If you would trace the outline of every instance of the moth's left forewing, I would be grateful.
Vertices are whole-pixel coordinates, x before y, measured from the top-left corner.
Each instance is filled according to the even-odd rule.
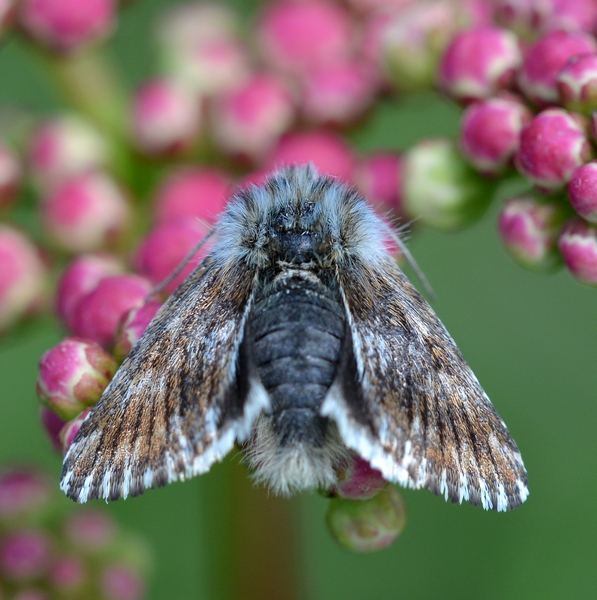
[[[393,263],[384,260],[376,263],[356,264],[337,273],[347,317],[347,332],[343,357],[336,380],[323,404],[322,413],[336,420],[342,438],[346,445],[368,460],[389,480],[413,488],[426,487],[454,502],[470,501],[487,509],[506,510],[519,506],[528,496],[526,472],[516,444],[447,331],[427,303]]]
[[[245,269],[222,265],[209,256],[204,262],[167,301],[118,371],[76,436],[65,458],[60,488],[72,499],[82,502],[95,498],[110,500],[139,494],[145,489],[188,478],[208,470],[212,463],[222,458],[231,450],[236,440],[248,436],[252,422],[267,403],[267,397],[249,381],[242,381],[237,367],[246,316],[250,306],[253,289],[252,275]]]

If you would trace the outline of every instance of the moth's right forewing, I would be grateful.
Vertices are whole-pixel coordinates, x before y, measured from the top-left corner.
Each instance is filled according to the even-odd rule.
[[[498,510],[506,510],[520,505],[527,497],[526,473],[516,444],[447,331],[427,303],[395,265],[388,261],[367,264],[357,263],[337,273],[344,300],[348,324],[343,357],[336,380],[323,404],[322,413],[334,419],[346,445],[368,460],[390,480],[414,488],[426,487],[456,502],[464,500]]]
[[[206,471],[230,451],[236,438],[246,436],[253,420],[268,401],[263,394],[248,392],[251,383],[240,381],[237,367],[244,326],[253,293],[252,274],[242,267],[220,266],[209,257],[167,301],[123,364],[82,426],[66,456],[63,467],[61,487],[69,497],[81,502],[100,497],[111,500],[141,493],[144,489],[187,478]]]

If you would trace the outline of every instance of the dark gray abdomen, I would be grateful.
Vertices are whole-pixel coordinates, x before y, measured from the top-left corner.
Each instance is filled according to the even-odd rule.
[[[298,274],[284,279],[279,278],[265,288],[261,296],[257,298],[249,317],[247,334],[251,341],[251,360],[258,376],[270,396],[272,411],[272,425],[281,445],[302,441],[318,447],[323,445],[327,429],[328,420],[319,415],[321,404],[335,377],[344,333],[344,315],[337,292],[332,291],[319,281]]]

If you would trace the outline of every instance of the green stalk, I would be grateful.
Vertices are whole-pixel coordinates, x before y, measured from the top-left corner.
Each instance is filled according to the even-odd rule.
[[[255,486],[245,466],[239,463],[238,455],[216,468],[210,483],[210,494],[205,505],[204,524],[207,534],[205,538],[210,557],[211,597],[218,600],[298,600],[299,595],[296,536],[295,531],[298,521],[297,502],[288,499],[274,496],[263,486]]]

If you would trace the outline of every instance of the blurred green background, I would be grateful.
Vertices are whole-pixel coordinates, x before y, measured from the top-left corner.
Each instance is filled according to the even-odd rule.
[[[327,501],[315,494],[292,498],[301,599],[407,598],[412,599],[592,599],[597,597],[597,351],[597,292],[580,285],[564,272],[549,277],[521,271],[501,250],[496,231],[497,200],[483,220],[464,232],[452,235],[418,231],[409,243],[412,252],[438,295],[433,307],[452,334],[517,441],[529,473],[531,497],[519,510],[504,514],[489,513],[469,505],[453,506],[425,491],[404,490],[410,516],[405,531],[391,548],[369,556],[351,555],[337,546],[328,535],[323,522]],[[218,509],[226,503],[225,471],[238,468],[232,458],[205,476],[106,507],[126,527],[140,532],[153,543],[157,564],[150,583],[150,599],[216,598],[210,583],[216,569],[229,570],[225,555],[219,554]],[[65,334],[48,318],[0,341],[0,460],[47,465],[58,481],[61,460],[53,454],[37,420],[38,406],[34,390],[39,356]],[[421,96],[382,104],[363,130],[353,137],[358,150],[381,148],[404,149],[421,137],[456,134],[458,126],[458,110],[435,97]],[[47,113],[60,107],[60,99],[44,69],[22,43],[9,39],[0,50],[0,104],[16,104]],[[130,87],[151,74],[154,49],[148,41],[153,24],[167,0],[139,0],[122,13],[118,34],[110,47]]]

